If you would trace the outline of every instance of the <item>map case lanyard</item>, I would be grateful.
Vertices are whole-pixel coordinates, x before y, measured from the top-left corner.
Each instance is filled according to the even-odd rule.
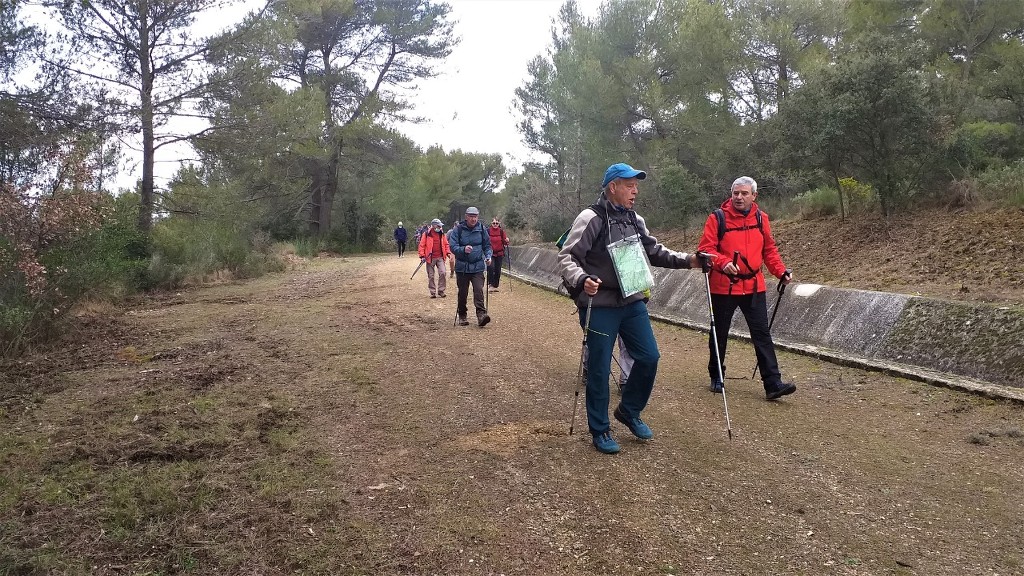
[[[613,264],[623,298],[627,298],[635,294],[651,290],[655,284],[647,256],[638,233],[606,245]]]

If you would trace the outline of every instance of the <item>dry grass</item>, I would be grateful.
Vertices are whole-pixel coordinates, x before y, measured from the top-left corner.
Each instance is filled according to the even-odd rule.
[[[663,355],[655,394],[645,416],[658,436],[645,444],[614,427],[624,451],[613,458],[595,453],[586,435],[567,436],[580,332],[567,299],[515,283],[490,296],[492,326],[451,328],[455,299],[429,300],[423,277],[408,281],[415,259],[367,258],[317,260],[301,271],[163,296],[111,317],[85,317],[83,327],[53,350],[3,366],[0,423],[0,574],[767,574],[1010,574],[1021,568],[1021,413],[1019,406],[783,354],[782,369],[801,389],[784,402],[766,403],[754,382],[728,381],[735,440],[726,440],[720,398],[705,391],[705,337],[664,325],[655,329]],[[753,365],[750,347],[735,343],[729,350],[729,365]]]

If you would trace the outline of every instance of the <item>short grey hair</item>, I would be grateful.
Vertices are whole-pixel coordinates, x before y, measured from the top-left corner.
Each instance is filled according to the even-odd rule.
[[[757,182],[753,178],[746,176],[742,176],[734,180],[730,188],[730,193],[737,185],[747,185],[751,186],[751,191],[755,193],[757,192]]]

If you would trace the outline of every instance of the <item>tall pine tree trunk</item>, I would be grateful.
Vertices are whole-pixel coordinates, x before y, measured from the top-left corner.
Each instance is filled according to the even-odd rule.
[[[154,164],[155,152],[153,90],[154,81],[151,66],[151,58],[149,4],[148,0],[139,0],[139,56],[141,79],[141,112],[140,117],[143,135],[143,169],[138,224],[139,231],[148,237],[152,228],[154,200]]]

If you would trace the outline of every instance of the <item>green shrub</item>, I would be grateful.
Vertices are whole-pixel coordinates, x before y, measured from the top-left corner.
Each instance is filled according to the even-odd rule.
[[[324,242],[319,238],[308,236],[296,238],[293,242],[295,249],[295,254],[301,257],[308,258],[316,257],[325,247]]]
[[[838,194],[835,189],[827,187],[819,187],[800,194],[794,198],[794,203],[797,207],[799,211],[799,216],[804,219],[810,219],[839,214]]]
[[[145,287],[149,253],[149,241],[136,227],[134,210],[125,209],[124,202],[119,199],[111,216],[107,218],[99,229],[72,242],[54,248],[41,259],[48,269],[62,271],[56,282],[63,294],[75,301],[85,297],[100,300],[116,300]]]
[[[272,251],[272,244],[268,234],[255,234],[239,223],[187,218],[173,218],[157,223],[153,230],[153,256],[149,263],[148,277],[150,286],[170,289],[189,282],[199,282],[209,275],[225,270],[240,278],[256,277],[270,271],[284,270],[284,265]]]
[[[869,212],[874,209],[878,202],[877,194],[872,186],[868,184],[862,183],[853,178],[843,178],[838,181],[843,192],[847,210],[848,213],[864,213]]]
[[[977,196],[983,201],[1009,204],[1016,207],[1024,207],[1024,160],[1019,160],[1009,165],[1001,168],[992,168],[979,173],[974,179],[976,183]]]

